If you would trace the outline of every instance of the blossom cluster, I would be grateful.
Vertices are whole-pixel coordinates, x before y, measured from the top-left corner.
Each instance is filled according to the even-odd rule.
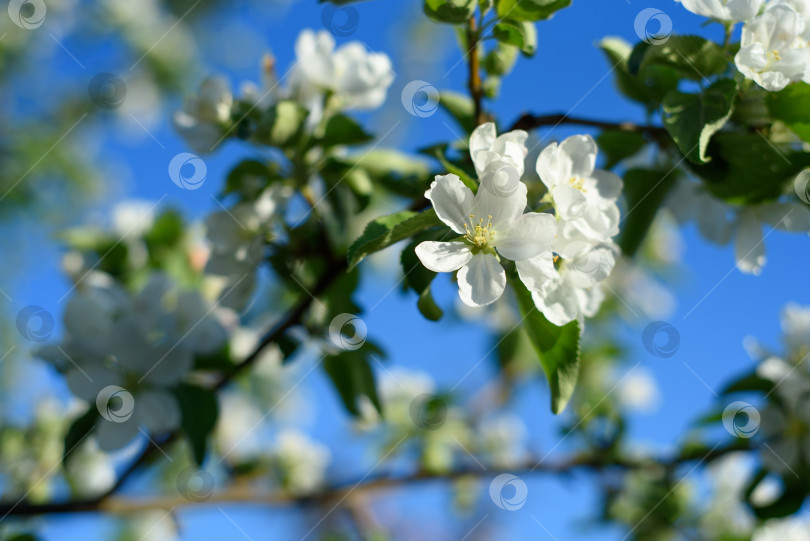
[[[174,120],[175,127],[195,152],[203,153],[212,152],[234,129],[234,123],[253,111],[260,116],[281,100],[294,100],[308,111],[305,126],[311,131],[329,114],[342,111],[375,109],[382,105],[394,76],[389,57],[382,53],[369,52],[362,43],[353,41],[336,48],[334,37],[325,30],[317,32],[308,29],[301,32],[295,44],[296,60],[279,81],[275,71],[275,60],[268,56],[265,60],[262,73],[262,88],[250,82],[242,85],[242,97],[236,100],[227,81],[219,77],[212,77],[203,81],[196,96],[187,99],[183,110],[175,113]]]
[[[744,22],[739,50],[735,57],[735,63],[739,71],[747,78],[769,91],[780,91],[790,83],[798,81],[810,82],[810,3],[805,0],[704,0],[680,0],[684,7],[694,13],[730,24]]]
[[[618,233],[620,216],[617,201],[622,188],[621,179],[612,173],[594,168],[598,150],[593,139],[587,135],[576,135],[544,148],[534,164],[528,159],[527,132],[517,130],[498,136],[494,124],[488,123],[477,128],[470,137],[470,153],[480,184],[475,194],[456,174],[437,175],[426,194],[441,221],[460,237],[449,241],[425,241],[417,246],[416,252],[423,265],[434,272],[458,272],[459,296],[468,306],[485,306],[498,300],[505,290],[507,275],[503,265],[506,260],[514,261],[519,278],[531,293],[536,307],[554,324],[561,325],[595,315],[604,297],[599,285],[611,273],[618,250],[612,239]],[[536,203],[544,207],[538,212],[526,212],[528,188],[523,179],[526,169],[534,169],[547,189],[545,197]]]

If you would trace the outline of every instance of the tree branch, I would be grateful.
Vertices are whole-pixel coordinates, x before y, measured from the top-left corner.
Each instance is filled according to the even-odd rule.
[[[190,500],[178,495],[146,499],[114,498],[39,504],[0,505],[0,516],[27,516],[51,513],[67,513],[97,511],[119,514],[127,514],[157,509],[166,510],[184,506],[242,502],[266,505],[313,505],[336,501],[341,502],[350,494],[397,488],[425,482],[440,481],[451,481],[467,477],[490,477],[503,473],[511,473],[519,476],[544,475],[568,475],[580,470],[600,471],[615,468],[625,470],[640,469],[656,465],[674,467],[692,462],[709,462],[732,452],[750,450],[752,446],[750,440],[735,440],[728,444],[708,451],[704,448],[683,452],[668,458],[658,459],[652,457],[628,459],[606,457],[598,453],[578,455],[568,459],[552,462],[534,459],[512,468],[484,470],[477,466],[461,468],[445,473],[433,473],[422,471],[394,477],[384,474],[375,477],[365,476],[359,481],[342,483],[307,496],[297,496],[282,492],[270,493],[258,493],[243,484],[212,494],[210,498],[199,502]]]
[[[636,132],[650,135],[654,137],[662,136],[668,136],[668,132],[663,127],[651,125],[640,125],[629,122],[612,122],[572,116],[563,113],[540,115],[535,115],[530,113],[526,113],[516,120],[507,131],[518,130],[530,130],[545,126],[556,126],[560,124],[568,124],[594,127],[606,130],[612,130]]]
[[[483,91],[480,73],[480,63],[478,47],[479,43],[479,37],[475,17],[471,17],[468,21],[467,32],[468,51],[467,53],[469,66],[468,87],[474,106],[474,122],[477,127],[484,123],[483,104]]]

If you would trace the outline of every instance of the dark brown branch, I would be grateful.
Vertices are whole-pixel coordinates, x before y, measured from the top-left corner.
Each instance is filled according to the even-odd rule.
[[[613,122],[603,121],[580,117],[570,116],[562,113],[541,115],[535,115],[530,113],[526,113],[516,120],[508,130],[525,130],[527,131],[541,127],[548,126],[556,126],[562,124],[576,125],[593,127],[605,130],[612,130],[636,132],[650,135],[654,137],[663,136],[668,136],[666,129],[660,126],[646,125],[640,125],[629,122]]]

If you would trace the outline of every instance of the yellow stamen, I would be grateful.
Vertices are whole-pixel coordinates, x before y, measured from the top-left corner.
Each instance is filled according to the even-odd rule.
[[[491,214],[488,216],[488,220],[485,225],[483,217],[475,225],[474,221],[475,215],[469,215],[470,221],[470,225],[465,224],[465,228],[466,232],[465,239],[479,249],[487,248],[487,246],[494,238],[495,233],[493,229],[492,218]]]

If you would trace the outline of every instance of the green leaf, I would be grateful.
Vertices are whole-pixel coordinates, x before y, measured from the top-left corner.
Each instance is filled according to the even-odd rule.
[[[272,146],[285,147],[293,144],[301,133],[307,116],[307,111],[296,102],[291,100],[282,100],[269,108],[263,117],[256,136],[260,140]]]
[[[788,125],[804,142],[810,142],[810,84],[799,82],[788,86],[784,90],[777,92],[767,92],[765,100],[768,111],[773,119],[781,121]]]
[[[662,44],[647,46],[640,64],[640,71],[648,66],[657,65],[666,66],[675,70],[683,76],[696,81],[704,81],[709,77],[723,73],[728,67],[728,61],[721,47],[716,43],[694,35],[674,35]]]
[[[236,166],[229,172],[226,180],[226,184],[223,194],[237,193],[242,196],[247,198],[251,198],[255,197],[270,184],[272,180],[279,178],[278,171],[276,167],[271,168],[267,163],[256,160],[244,160]]]
[[[572,0],[497,0],[496,11],[499,17],[503,18],[507,17],[519,21],[536,21],[549,18],[557,11],[570,5]]]
[[[504,43],[498,42],[496,46],[491,49],[485,56],[481,64],[489,76],[501,76],[510,73],[515,64],[520,51],[518,47]]]
[[[218,406],[216,396],[212,391],[191,384],[180,384],[174,390],[182,414],[181,427],[187,438],[197,465],[201,467],[206,457],[208,438],[215,427],[218,415]]]
[[[423,7],[424,13],[430,18],[439,22],[455,24],[465,22],[472,17],[475,12],[477,4],[477,0],[425,0]]]
[[[551,394],[551,408],[553,413],[558,414],[565,408],[576,387],[580,367],[579,350],[580,328],[576,320],[560,327],[550,323],[536,307],[529,292],[520,280],[512,277],[511,282],[516,294],[519,308],[523,318],[523,327],[533,345],[548,381]]]
[[[758,133],[719,133],[713,137],[711,147],[714,158],[709,164],[702,165],[690,164],[690,169],[705,180],[704,185],[713,195],[733,204],[752,204],[772,200],[783,194],[787,186],[801,170],[810,165],[810,153],[796,151],[785,145],[779,147],[764,135]]]
[[[618,242],[623,254],[629,257],[633,257],[643,241],[661,205],[678,177],[677,173],[672,169],[657,170],[637,169],[632,169],[625,172],[623,193],[626,199],[628,210],[624,217],[621,234]]]
[[[420,149],[419,151],[424,154],[435,157],[441,164],[447,173],[456,175],[474,194],[478,189],[478,184],[473,178],[472,174],[465,169],[459,164],[451,162],[445,155],[448,145],[444,143]]]
[[[372,353],[367,342],[362,348],[354,351],[347,351],[324,359],[323,366],[326,372],[332,381],[344,405],[349,413],[359,417],[361,413],[359,408],[358,399],[362,396],[368,397],[378,412],[382,413],[382,407],[377,393],[375,379],[368,358]]]
[[[525,55],[530,56],[536,52],[537,42],[537,38],[536,29],[533,23],[517,21],[509,19],[506,19],[496,24],[493,30],[493,36],[500,42],[518,47]]]
[[[773,389],[775,385],[773,381],[759,376],[755,372],[751,372],[737,379],[726,386],[719,394],[724,395],[740,392],[750,392],[754,391],[766,393],[770,393]]]
[[[456,92],[448,91],[441,91],[440,94],[439,106],[445,110],[459,125],[466,133],[470,134],[475,129],[474,108],[474,103],[470,97]]]
[[[339,162],[346,168],[358,167],[363,169],[371,178],[374,184],[382,185],[392,192],[412,198],[421,196],[429,185],[430,168],[423,158],[391,149],[375,149],[368,152],[332,159]]]
[[[698,94],[687,94],[673,89],[665,98],[663,105],[663,123],[683,154],[693,163],[706,163],[711,159],[705,154],[711,137],[725,125],[732,113],[737,86],[733,80],[721,79]]]
[[[439,321],[443,316],[443,311],[436,303],[432,295],[430,285],[420,294],[417,304],[418,309],[423,316],[429,320],[434,321]]]
[[[752,480],[749,482],[744,491],[744,499],[752,509],[755,515],[761,519],[766,519],[779,518],[794,514],[800,509],[803,503],[807,492],[804,484],[802,478],[796,480],[792,477],[785,476],[782,480],[782,493],[776,498],[765,505],[757,505],[752,500],[752,495],[761,482],[767,478],[768,472],[764,470],[759,470]]]
[[[353,145],[366,143],[373,140],[373,136],[367,133],[355,120],[348,116],[339,114],[333,116],[327,121],[323,135],[315,139],[314,144],[326,148],[339,145]]]
[[[642,149],[647,142],[642,133],[623,130],[610,130],[602,132],[597,138],[598,148],[606,156],[605,169],[611,169],[616,166],[619,162],[634,155]]]
[[[80,443],[93,429],[97,420],[100,416],[97,408],[92,404],[84,414],[74,420],[67,432],[64,439],[64,445],[62,462],[65,466],[71,453]]]
[[[631,46],[621,38],[610,37],[604,39],[599,45],[606,57],[614,74],[616,85],[620,92],[630,99],[645,105],[649,111],[656,109],[661,103],[665,95],[672,90],[677,88],[680,78],[677,72],[669,67],[658,65],[648,66],[637,72],[631,72],[630,63],[633,59]]]
[[[443,225],[432,208],[423,212],[403,211],[378,218],[368,224],[363,233],[349,248],[347,255],[350,269],[354,268],[360,261],[368,255],[381,250],[395,243],[410,237],[429,228]]]

